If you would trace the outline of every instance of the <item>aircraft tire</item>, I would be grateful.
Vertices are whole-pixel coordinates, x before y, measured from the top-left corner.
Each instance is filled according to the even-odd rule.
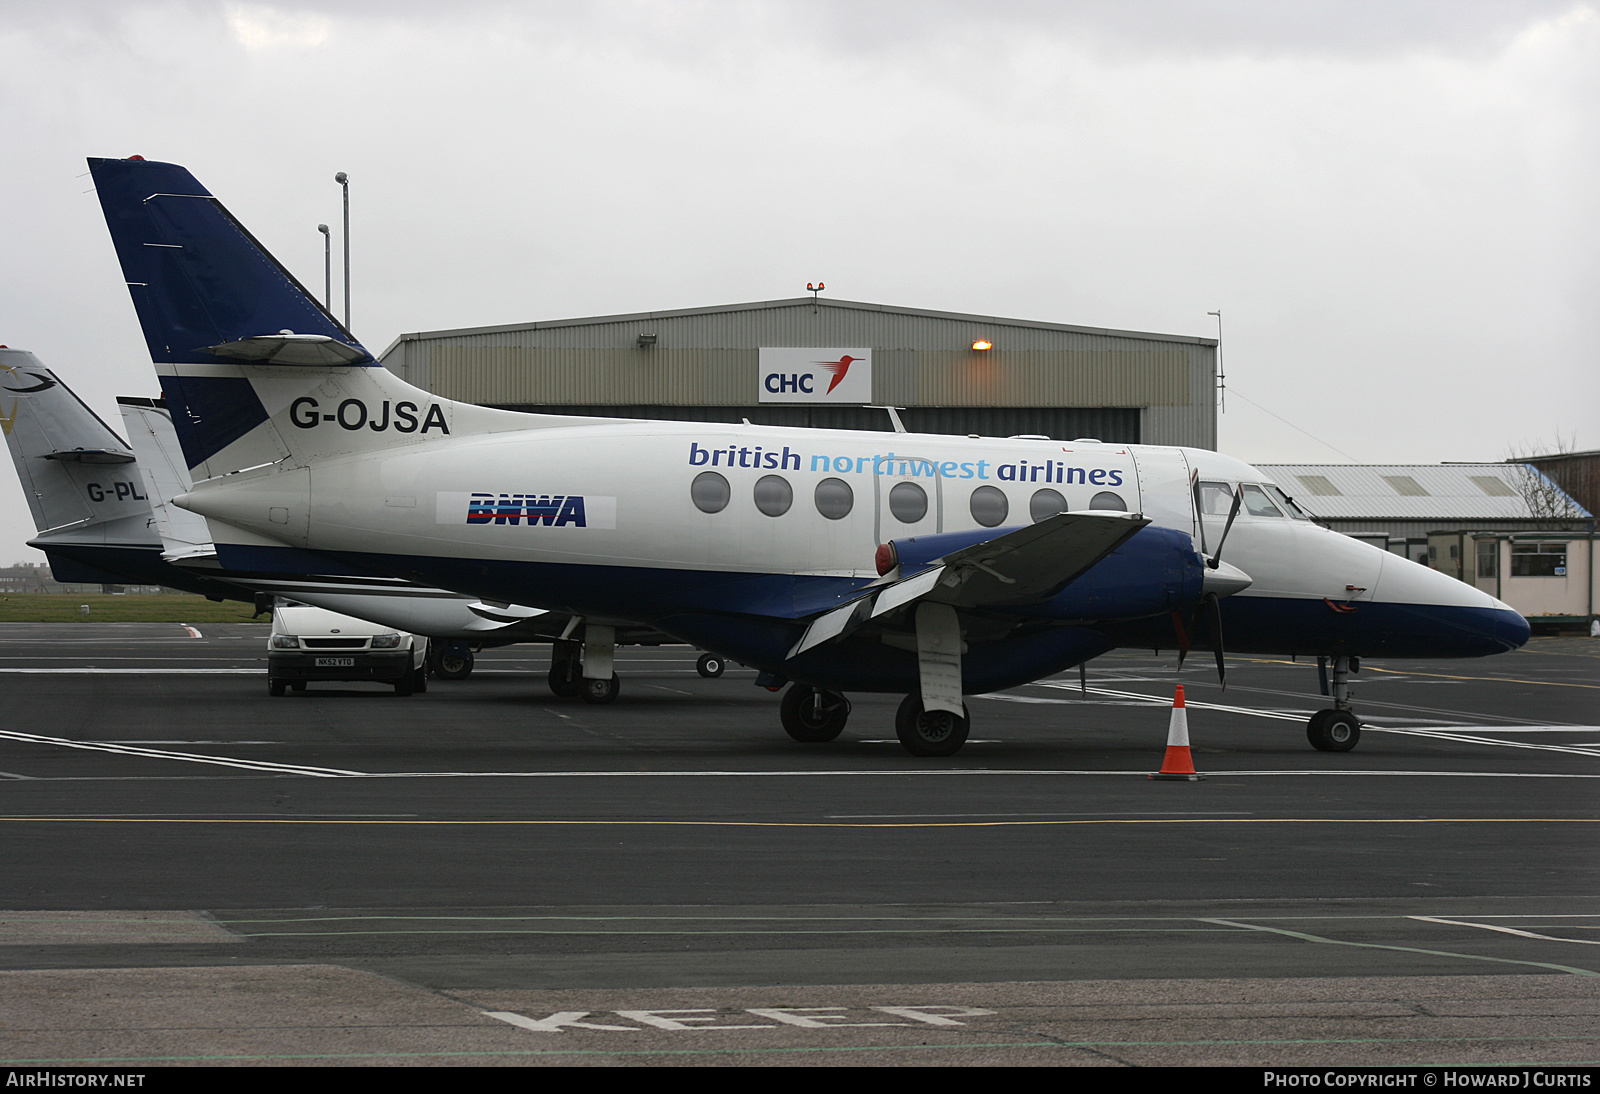
[[[720,657],[706,652],[700,656],[697,662],[697,671],[703,678],[716,678],[721,676],[725,670],[726,662]]]
[[[552,663],[548,676],[548,684],[552,693],[559,697],[566,698],[577,697],[582,690],[583,684],[580,664],[575,660],[559,660]]]
[[[458,653],[449,652],[441,646],[436,653],[430,651],[428,661],[433,675],[443,680],[461,680],[471,675],[474,665],[474,656],[469,650]]]
[[[901,743],[912,755],[920,757],[939,757],[953,755],[962,747],[968,736],[970,722],[963,704],[963,714],[959,716],[947,711],[925,711],[919,695],[911,694],[902,701],[896,715],[896,733]]]
[[[605,705],[614,702],[620,692],[620,680],[614,673],[611,677],[604,679],[581,679],[579,693],[585,702],[594,705]]]
[[[844,696],[818,690],[806,685],[794,684],[787,689],[780,703],[780,720],[787,734],[796,741],[803,743],[824,743],[833,741],[842,733],[851,711],[851,704]],[[815,699],[821,695],[820,709]]]
[[[1335,709],[1325,709],[1315,713],[1307,723],[1307,736],[1309,741],[1318,751],[1333,752],[1347,752],[1355,748],[1360,739],[1360,722],[1352,712]]]
[[[274,677],[269,677],[268,682],[268,692],[271,697],[280,697],[284,695],[285,691],[285,681]]]

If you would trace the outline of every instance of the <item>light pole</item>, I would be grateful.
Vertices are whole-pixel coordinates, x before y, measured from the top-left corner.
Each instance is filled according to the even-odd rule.
[[[343,194],[344,276],[344,325],[347,332],[350,328],[350,240],[349,227],[350,221],[348,175],[341,171],[335,174],[335,181],[342,186]]]
[[[1225,413],[1225,402],[1226,386],[1225,369],[1223,363],[1222,338],[1222,313],[1220,309],[1206,313],[1217,318],[1218,337],[1217,342],[1218,379],[1219,383],[1219,409]]]
[[[325,294],[324,301],[325,309],[331,316],[331,234],[328,224],[318,224],[317,229],[325,238]]]

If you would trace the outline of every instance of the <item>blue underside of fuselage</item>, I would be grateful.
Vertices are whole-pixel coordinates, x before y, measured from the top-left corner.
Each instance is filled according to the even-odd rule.
[[[869,637],[827,643],[790,660],[786,655],[803,633],[809,617],[849,600],[868,583],[867,579],[349,553],[312,555],[293,549],[218,545],[220,559],[227,568],[263,572],[303,573],[305,559],[316,557],[324,574],[332,558],[361,573],[379,572],[497,600],[647,624],[697,646],[778,675],[838,691],[911,692],[920,686],[916,654]],[[1224,643],[1228,653],[1432,657],[1482,656],[1518,648],[1529,635],[1526,621],[1514,612],[1471,607],[1360,603],[1351,611],[1337,611],[1324,600],[1236,596],[1222,601]],[[1135,621],[1067,621],[1031,617],[1015,609],[991,615],[1016,623],[1004,638],[972,642],[963,657],[963,691],[974,694],[1009,687],[1066,669],[1118,647],[1172,650],[1179,644],[1171,615],[1165,612]],[[1208,637],[1190,615],[1186,625],[1197,648],[1208,648]]]
[[[123,583],[143,585],[158,585],[203,595],[213,599],[251,600],[254,594],[249,590],[220,579],[215,579],[178,568],[165,560],[159,547],[139,547],[93,544],[53,543],[41,539],[30,542],[45,551],[55,580],[66,583]]]

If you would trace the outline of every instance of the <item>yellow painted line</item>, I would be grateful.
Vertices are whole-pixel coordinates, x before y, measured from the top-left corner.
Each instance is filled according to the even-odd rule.
[[[1540,681],[1490,676],[1476,676],[1430,673],[1411,670],[1394,670],[1369,665],[1362,668],[1366,671],[1407,676],[1416,676],[1467,681],[1477,681],[1526,684],[1544,686],[1564,686],[1600,690],[1600,684],[1587,684],[1551,681]],[[1313,662],[1302,662],[1265,658],[1241,658],[1235,660],[1249,663],[1292,665],[1296,667],[1315,667]]]
[[[1405,670],[1391,670],[1374,666],[1364,667],[1364,671],[1411,676],[1420,676],[1467,681],[1481,681],[1515,683],[1543,686],[1564,686],[1600,690],[1600,685],[1550,681],[1538,681],[1512,678],[1456,675],[1418,672]]]
[[[1233,818],[1105,819],[936,822],[907,822],[903,823],[773,822],[694,820],[580,820],[558,819],[478,820],[364,819],[115,818],[55,816],[48,817],[0,816],[0,821],[14,823],[158,824],[193,825],[420,826],[583,826],[901,829],[992,828],[1105,825],[1286,824],[1376,825],[1381,824],[1577,824],[1600,823],[1600,818],[1539,818],[1452,817],[1430,818]]]

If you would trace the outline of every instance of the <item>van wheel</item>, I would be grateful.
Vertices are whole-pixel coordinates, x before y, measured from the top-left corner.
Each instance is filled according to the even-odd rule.
[[[475,658],[471,651],[451,652],[441,646],[437,654],[430,651],[428,661],[433,675],[443,680],[460,680],[469,677],[473,670]]]
[[[285,691],[285,683],[280,679],[273,677],[269,677],[268,682],[268,691],[270,696],[275,697],[280,697],[284,695]]]

